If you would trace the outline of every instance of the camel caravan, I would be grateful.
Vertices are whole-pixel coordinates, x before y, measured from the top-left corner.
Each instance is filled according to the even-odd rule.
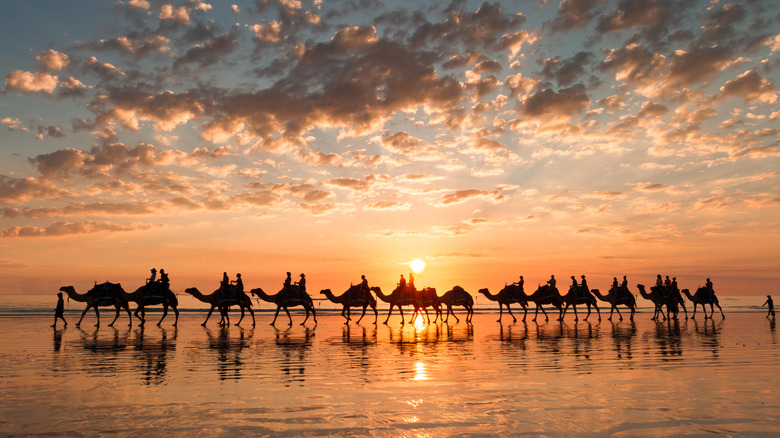
[[[387,324],[393,312],[397,307],[402,325],[407,323],[404,314],[404,307],[412,307],[410,324],[419,316],[426,323],[448,323],[450,315],[460,322],[452,308],[463,307],[466,313],[465,321],[470,324],[474,313],[474,297],[458,285],[440,296],[433,287],[416,288],[411,272],[408,283],[403,275],[393,291],[386,295],[378,286],[370,287],[364,274],[359,284],[351,284],[347,290],[337,296],[329,289],[321,290],[322,299],[342,306],[341,314],[347,324],[353,321],[352,308],[362,309],[361,315],[353,322],[360,323],[370,307],[374,314],[374,324],[378,323],[378,300],[389,304],[389,311],[383,323]],[[511,304],[518,304],[524,311],[522,322],[526,321],[530,304],[535,304],[533,321],[537,321],[539,310],[548,322],[549,316],[545,307],[558,309],[558,321],[562,321],[570,307],[575,321],[579,321],[577,306],[585,305],[588,311],[583,320],[588,320],[594,308],[601,322],[601,314],[598,302],[608,303],[610,307],[609,321],[615,311],[623,321],[619,306],[627,306],[632,322],[637,307],[635,294],[629,290],[626,276],[620,284],[615,276],[608,292],[604,295],[597,289],[590,289],[583,274],[579,283],[574,275],[566,294],[561,294],[556,286],[557,282],[554,275],[543,285],[539,284],[535,291],[530,294],[525,293],[523,275],[517,282],[507,283],[495,295],[486,288],[479,289],[477,293],[499,305],[498,323],[502,321],[505,306],[514,323],[517,319],[510,308]],[[293,324],[289,308],[303,307],[306,315],[301,325],[305,325],[311,316],[317,324],[314,300],[306,290],[306,276],[302,273],[298,282],[293,282],[289,271],[279,292],[270,295],[259,288],[252,289],[246,294],[240,273],[232,281],[224,271],[218,289],[206,295],[194,287],[185,289],[185,293],[210,306],[207,316],[201,325],[205,326],[215,309],[220,313],[219,325],[230,326],[229,309],[237,306],[242,313],[236,325],[240,325],[248,311],[255,326],[252,298],[277,305],[271,325],[275,326],[280,311],[284,310],[288,318],[288,326]],[[161,268],[160,279],[156,278],[156,269],[152,269],[150,278],[132,293],[126,293],[120,284],[107,282],[97,284],[85,294],[78,294],[72,285],[59,288],[72,300],[87,303],[77,324],[78,327],[90,309],[94,309],[97,320],[96,327],[100,324],[99,307],[115,307],[115,316],[109,326],[113,326],[119,317],[122,309],[127,313],[130,327],[134,316],[139,319],[142,327],[145,323],[145,309],[149,306],[163,306],[163,314],[156,325],[160,326],[171,308],[175,314],[174,327],[178,322],[179,312],[177,295],[171,291],[168,276]],[[649,293],[643,284],[636,285],[640,296],[654,304],[653,320],[678,319],[680,306],[688,320],[684,296],[694,304],[692,319],[696,314],[696,309],[700,304],[706,319],[713,317],[715,305],[725,319],[710,279],[692,295],[688,289],[678,289],[676,278],[663,280],[659,274]],[[130,303],[136,303],[136,310],[131,314]],[[709,316],[705,310],[708,303],[711,309]],[[432,321],[429,309],[435,314]]]

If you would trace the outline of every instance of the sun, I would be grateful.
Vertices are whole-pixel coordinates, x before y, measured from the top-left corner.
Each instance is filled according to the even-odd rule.
[[[421,258],[417,257],[409,262],[407,264],[412,271],[416,274],[421,274],[425,269],[427,265],[427,263],[423,260]]]

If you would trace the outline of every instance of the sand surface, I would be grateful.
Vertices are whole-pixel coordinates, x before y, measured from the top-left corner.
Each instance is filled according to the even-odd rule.
[[[675,436],[694,435],[775,436],[780,427],[780,397],[778,393],[780,349],[774,323],[758,313],[729,313],[722,319],[655,323],[643,312],[632,322],[589,321],[496,323],[497,313],[476,314],[472,323],[402,325],[395,315],[387,326],[367,320],[346,327],[338,315],[320,315],[318,324],[270,327],[271,314],[259,315],[256,326],[219,328],[213,318],[205,328],[200,325],[205,314],[183,314],[176,329],[170,323],[128,328],[123,318],[113,327],[93,327],[94,317],[77,328],[71,314],[67,328],[52,329],[50,316],[0,317],[0,434],[38,435],[201,436],[290,436],[313,435],[438,436],[494,434],[505,436]]]

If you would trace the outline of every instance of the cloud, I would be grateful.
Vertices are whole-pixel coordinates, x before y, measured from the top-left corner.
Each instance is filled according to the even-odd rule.
[[[411,209],[411,204],[407,202],[388,200],[383,200],[367,204],[364,209],[368,210],[389,211],[406,211]]]
[[[465,190],[458,190],[444,195],[437,204],[443,206],[452,205],[462,203],[472,199],[476,199],[479,198],[488,200],[495,203],[502,202],[508,198],[499,189],[491,191],[487,191],[476,189],[469,189]]]
[[[6,80],[4,92],[39,93],[50,95],[54,93],[57,88],[59,81],[57,76],[42,72],[30,72],[21,70],[17,70],[10,73],[6,76]]]
[[[23,178],[16,178],[0,175],[0,203],[12,203],[25,202],[34,199],[45,199],[69,197],[73,195],[70,192],[47,181],[42,181],[31,177]]]
[[[66,54],[50,49],[47,52],[36,57],[36,62],[42,66],[46,72],[59,72],[69,64],[69,58]]]
[[[553,33],[560,32],[567,32],[577,28],[581,28],[587,26],[596,15],[599,7],[607,1],[605,0],[564,0],[559,3],[556,17],[544,23],[545,28],[549,28]]]
[[[773,104],[777,101],[777,92],[772,84],[765,78],[761,76],[754,70],[749,70],[740,75],[735,79],[726,82],[720,89],[721,96],[736,96],[741,97],[746,103],[759,102]]]
[[[541,90],[526,97],[521,103],[520,113],[534,120],[567,119],[586,109],[590,101],[585,88],[581,83],[568,88],[562,89],[558,92],[548,89]]]
[[[105,232],[120,232],[149,230],[155,227],[154,225],[142,223],[128,224],[122,224],[107,222],[86,221],[77,223],[63,222],[55,222],[45,228],[41,228],[32,226],[17,226],[5,229],[0,232],[0,236],[7,238],[12,237],[58,237],[71,235],[90,234]]]

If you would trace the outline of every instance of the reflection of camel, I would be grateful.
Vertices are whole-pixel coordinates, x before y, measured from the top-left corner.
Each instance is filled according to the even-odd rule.
[[[399,286],[398,286],[388,295],[384,294],[378,286],[374,291],[379,299],[390,304],[389,314],[383,324],[387,324],[394,307],[398,307],[401,317],[401,325],[405,324],[402,306],[411,305],[415,304],[414,292],[408,285],[405,289]]]
[[[560,319],[562,320],[570,305],[573,308],[575,316],[575,321],[578,321],[578,317],[576,307],[577,304],[587,304],[588,313],[584,319],[586,322],[591,314],[591,305],[597,310],[599,321],[601,321],[600,311],[595,297],[588,291],[580,291],[578,292],[571,286],[566,295],[561,296],[562,301],[566,303],[566,307],[564,309]]]
[[[212,313],[215,308],[219,307],[221,316],[220,325],[229,324],[228,307],[238,305],[241,310],[241,319],[235,324],[239,326],[245,315],[245,309],[248,309],[253,321],[252,325],[255,326],[255,320],[254,313],[251,307],[251,300],[243,291],[238,298],[220,298],[220,289],[211,294],[205,295],[196,288],[192,286],[184,291],[200,301],[211,305],[206,319],[201,325],[205,326]]]
[[[87,306],[76,324],[77,328],[90,308],[94,308],[96,313],[97,321],[96,326],[99,326],[100,320],[98,307],[114,306],[116,310],[115,318],[109,326],[113,326],[119,315],[119,309],[123,307],[126,311],[130,320],[129,325],[132,325],[132,317],[129,308],[128,303],[115,292],[122,289],[120,285],[107,282],[100,285],[96,285],[93,289],[84,294],[78,294],[73,286],[64,286],[59,289],[68,295],[68,298],[78,302],[85,302]],[[98,287],[103,289],[95,300],[94,296]]]
[[[445,294],[438,298],[438,302],[447,306],[447,318],[443,321],[447,324],[450,313],[459,323],[459,320],[452,310],[452,306],[463,306],[467,311],[466,321],[470,323],[473,316],[473,299],[471,295],[460,286],[454,286],[452,290],[446,292]]]
[[[325,295],[330,301],[343,306],[342,314],[346,319],[346,325],[351,320],[350,315],[350,307],[362,307],[363,311],[361,316],[356,323],[359,323],[365,315],[368,305],[372,308],[375,314],[375,319],[374,324],[377,324],[378,316],[376,299],[369,293],[365,297],[359,285],[353,285],[345,292],[339,296],[334,296],[330,289],[321,290],[321,294]],[[376,293],[377,287],[369,288]]]
[[[142,286],[132,293],[119,292],[119,296],[126,301],[131,301],[136,303],[138,307],[133,314],[141,320],[141,325],[145,325],[145,307],[153,305],[163,305],[164,311],[160,321],[157,323],[158,327],[167,315],[170,306],[175,314],[175,321],[173,327],[177,326],[179,312],[177,308],[178,304],[178,300],[176,296],[168,287],[164,287],[164,290],[160,290],[162,284],[153,283],[149,283]]]
[[[694,310],[692,318],[695,318],[697,305],[701,305],[706,319],[711,318],[714,313],[714,306],[718,307],[724,320],[725,316],[719,303],[718,299],[715,294],[708,291],[704,287],[700,287],[694,295],[691,295],[688,289],[683,289],[682,291],[694,304]],[[709,317],[707,316],[706,311],[705,304],[709,304],[711,307],[711,313]]]
[[[651,288],[651,292],[647,293],[645,290],[645,286],[639,283],[637,286],[642,297],[654,303],[655,309],[654,314],[651,320],[657,320],[659,313],[666,320],[666,316],[663,311],[662,306],[667,305],[667,303],[662,294],[662,293],[654,288]],[[667,310],[668,312],[668,305]]]
[[[633,321],[636,307],[636,301],[634,295],[629,291],[625,291],[611,287],[607,296],[600,293],[599,289],[591,289],[591,292],[599,299],[611,304],[611,309],[609,319],[611,322],[613,313],[616,309],[621,322],[623,319],[617,306],[620,305],[625,305],[630,309],[631,313],[630,320]]]
[[[489,300],[498,302],[500,313],[499,319],[496,321],[500,323],[503,315],[503,306],[506,306],[508,312],[515,323],[518,319],[511,313],[510,303],[518,303],[521,305],[525,312],[523,320],[525,320],[525,315],[527,315],[527,302],[524,294],[518,294],[516,290],[519,288],[522,293],[522,289],[515,285],[506,285],[501,291],[496,294],[491,294],[487,288],[478,289],[478,293],[482,294]]]
[[[304,325],[308,319],[310,311],[313,315],[315,324],[317,323],[316,318],[316,313],[312,299],[306,292],[300,291],[293,293],[289,293],[289,295],[285,300],[285,296],[281,291],[274,295],[268,295],[260,288],[250,290],[251,295],[256,295],[262,300],[276,304],[277,308],[274,318],[270,325],[274,325],[279,313],[280,309],[284,309],[288,317],[290,326],[292,326],[292,320],[288,308],[289,307],[303,306],[306,312],[306,317],[300,325]]]

